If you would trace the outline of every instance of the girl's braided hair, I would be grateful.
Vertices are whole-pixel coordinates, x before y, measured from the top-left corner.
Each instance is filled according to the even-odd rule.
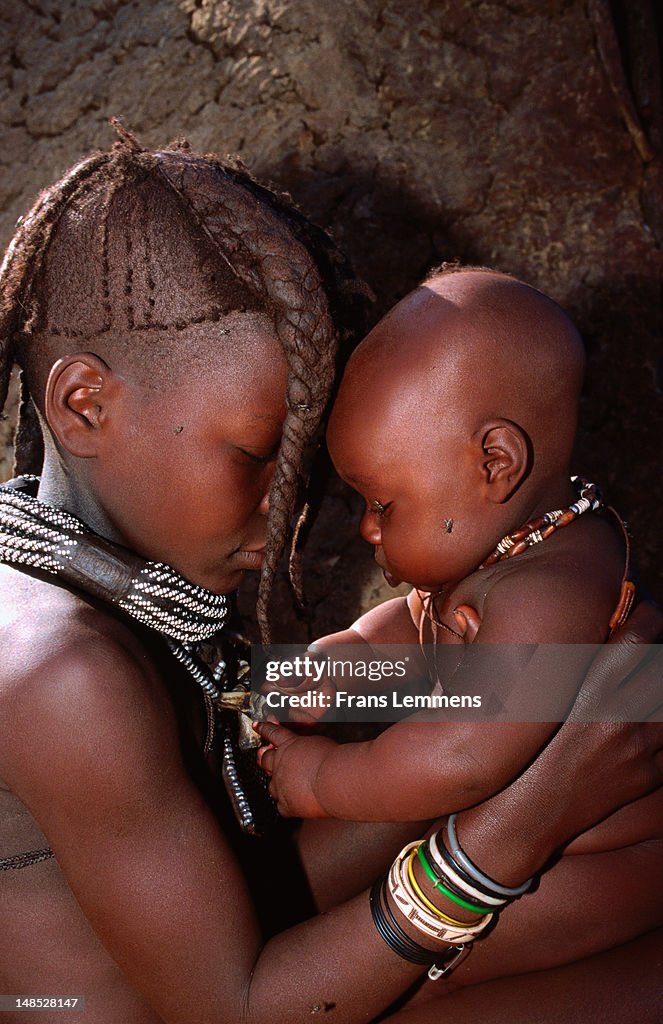
[[[182,140],[161,152],[146,152],[126,130],[115,122],[119,138],[110,152],[93,154],[74,166],[59,182],[44,191],[19,225],[0,270],[0,408],[4,407],[11,368],[16,361],[23,369],[20,420],[16,438],[16,472],[39,472],[42,446],[38,419],[27,388],[31,386],[35,394],[54,357],[65,354],[68,339],[105,339],[105,346],[158,337],[167,344],[176,332],[212,321],[236,310],[263,310],[271,319],[288,362],[287,411],[270,497],[267,545],[258,595],[257,616],[263,638],[269,640],[267,608],[278,562],[287,542],[291,539],[290,576],[296,594],[301,595],[298,541],[306,514],[306,496],[316,447],[337,374],[339,346],[348,352],[363,333],[368,290],[356,279],[347,260],[324,232],[310,223],[287,198],[256,183],[242,166],[192,154]]]

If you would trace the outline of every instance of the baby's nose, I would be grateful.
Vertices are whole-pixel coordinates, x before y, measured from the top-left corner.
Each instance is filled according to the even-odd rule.
[[[381,543],[381,531],[379,521],[374,511],[370,510],[366,510],[361,519],[359,528],[360,534],[365,541],[374,546],[379,546]]]

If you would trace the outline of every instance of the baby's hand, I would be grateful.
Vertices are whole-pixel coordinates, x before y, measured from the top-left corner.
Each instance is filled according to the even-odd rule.
[[[315,798],[313,786],[320,767],[327,756],[337,745],[332,739],[316,736],[299,736],[280,724],[269,722],[257,722],[253,726],[267,744],[258,750],[258,764],[271,778],[270,793],[277,803],[279,814],[288,817],[319,818],[328,816]]]

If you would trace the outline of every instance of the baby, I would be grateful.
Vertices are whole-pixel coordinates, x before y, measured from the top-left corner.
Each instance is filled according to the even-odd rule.
[[[402,301],[365,339],[349,362],[329,424],[328,445],[337,471],[367,502],[360,529],[390,583],[408,582],[415,588],[407,598],[395,598],[363,615],[350,629],[317,642],[315,647],[331,657],[338,644],[368,645],[429,643],[458,645],[455,672],[442,673],[448,658],[413,666],[415,672],[430,672],[438,690],[462,683],[463,694],[487,695],[487,681],[468,645],[501,645],[489,651],[512,705],[533,700],[534,674],[523,644],[600,644],[625,612],[632,594],[623,537],[616,517],[597,515],[597,489],[583,485],[581,499],[569,477],[584,359],[581,338],[565,313],[542,293],[504,274],[475,268],[442,270]],[[428,714],[401,721],[370,742],[338,745],[326,737],[297,737],[281,726],[263,725],[259,729],[271,744],[260,756],[283,814],[365,820],[415,820],[457,811],[501,789],[533,758],[555,726],[545,721],[488,723],[446,714],[444,726]],[[583,675],[589,647],[572,648],[556,683],[556,697],[563,711]],[[623,833],[630,843],[643,837],[636,825]]]

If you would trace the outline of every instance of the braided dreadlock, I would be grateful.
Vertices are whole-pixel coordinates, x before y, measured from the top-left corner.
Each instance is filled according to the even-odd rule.
[[[69,338],[104,340],[105,345],[151,344],[158,333],[160,345],[172,346],[173,332],[188,333],[235,310],[262,310],[271,318],[288,363],[287,412],[271,491],[267,542],[256,611],[263,639],[269,640],[267,609],[276,569],[289,535],[292,539],[290,573],[296,592],[301,593],[296,545],[306,511],[306,494],[313,455],[335,379],[339,344],[349,349],[363,329],[366,291],[355,279],[349,265],[326,234],[301,215],[287,198],[256,183],[242,166],[192,154],[182,141],[159,153],[145,151],[127,131],[115,123],[120,138],[110,152],[90,155],[43,193],[20,224],[0,270],[0,408],[4,407],[12,363],[22,366],[21,420],[16,439],[16,472],[38,472],[38,424],[28,389],[38,398],[53,359],[65,353]],[[299,521],[293,534],[291,522],[299,509]]]

